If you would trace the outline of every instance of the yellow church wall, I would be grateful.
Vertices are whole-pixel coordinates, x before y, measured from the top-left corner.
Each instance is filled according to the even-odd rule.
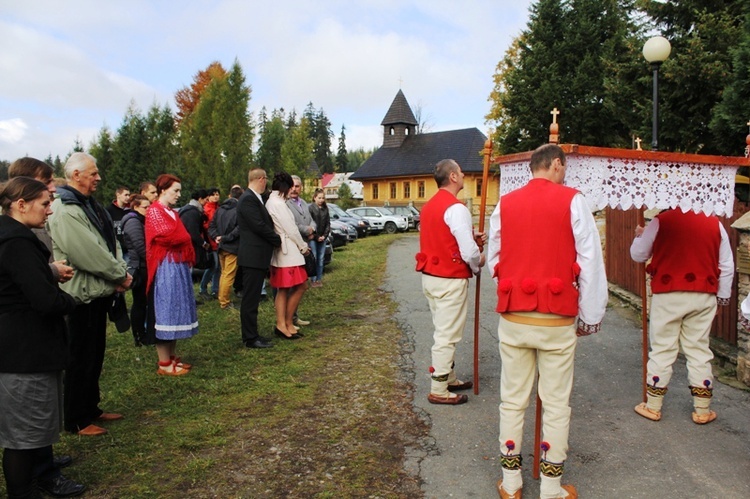
[[[411,203],[419,210],[436,193],[438,189],[433,176],[423,176],[388,178],[374,180],[362,180],[364,188],[362,205],[372,206],[403,205]],[[459,200],[463,201],[472,211],[473,215],[478,216],[481,199],[481,187],[482,175],[466,173],[464,179],[464,189],[458,193]],[[499,176],[492,174],[489,178],[489,183],[487,195],[487,216],[498,202],[499,190]]]

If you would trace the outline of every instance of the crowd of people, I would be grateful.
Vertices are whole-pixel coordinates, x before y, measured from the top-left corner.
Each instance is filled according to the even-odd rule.
[[[133,293],[130,321],[136,346],[153,345],[156,352],[156,373],[160,376],[187,376],[194,367],[177,355],[177,342],[199,333],[197,305],[216,294],[221,310],[238,308],[231,298],[232,287],[240,301],[241,340],[246,348],[273,348],[273,342],[258,330],[258,311],[268,277],[274,296],[275,322],[273,334],[283,341],[303,339],[297,309],[311,281],[316,288],[322,285],[323,253],[331,224],[322,189],[316,190],[309,205],[300,196],[302,180],[285,172],[275,172],[269,193],[267,172],[259,167],[249,170],[246,190],[235,184],[221,204],[219,188],[194,191],[188,204],[176,211],[182,194],[181,179],[168,173],[143,183],[136,194],[121,186],[112,205],[103,207],[94,196],[101,178],[94,156],[77,151],[65,163],[65,185],[53,181],[51,167],[33,158],[20,158],[9,167],[10,180],[0,188],[0,445],[4,448],[3,469],[9,498],[34,498],[42,490],[59,497],[80,495],[86,488],[59,471],[71,462],[70,456],[54,456],[52,445],[59,440],[60,428],[85,437],[106,434],[103,424],[124,417],[101,409],[99,381],[104,360],[107,321],[123,292]],[[464,186],[464,175],[458,162],[446,158],[433,168],[438,190],[421,211],[420,250],[415,259],[434,324],[428,402],[456,407],[469,401],[466,391],[474,382],[458,378],[454,358],[466,324],[469,280],[487,264],[497,286],[498,337],[502,364],[499,432],[501,475],[496,487],[501,499],[522,497],[523,424],[536,376],[543,406],[540,496],[545,499],[578,497],[575,487],[561,482],[568,450],[574,358],[578,338],[599,332],[609,297],[598,228],[582,194],[564,184],[567,160],[561,147],[549,143],[536,149],[530,159],[531,180],[527,185],[501,197],[490,219],[489,233],[475,232],[470,211],[457,197]],[[716,217],[677,210],[662,211],[646,228],[637,226],[630,256],[648,266],[653,291],[646,401],[635,406],[636,414],[655,422],[659,419],[678,350],[686,354],[694,423],[704,425],[718,418],[710,406],[714,386],[708,337],[717,306],[729,303],[734,263],[726,232]],[[743,323],[750,326],[750,297],[742,305]],[[196,298],[192,278],[195,267],[203,268]]]
[[[133,293],[129,321],[136,346],[154,345],[157,376],[185,376],[194,367],[179,357],[176,342],[199,333],[197,305],[218,296],[221,309],[238,308],[230,298],[231,288],[240,299],[241,339],[247,348],[272,348],[274,343],[258,331],[257,315],[267,276],[275,294],[276,322],[274,333],[282,339],[301,339],[300,325],[310,324],[297,316],[297,308],[308,286],[305,256],[313,253],[311,247],[329,232],[319,232],[308,210],[304,230],[292,208],[300,205],[301,180],[286,173],[275,173],[271,192],[267,192],[267,172],[258,168],[248,172],[248,189],[234,185],[227,200],[220,204],[220,189],[196,190],[187,204],[177,211],[182,192],[181,179],[168,173],[141,184],[136,194],[125,186],[117,187],[115,200],[105,207],[93,196],[102,180],[94,156],[76,151],[64,165],[65,181],[54,180],[52,167],[34,158],[19,158],[9,167],[9,181],[0,188],[0,433],[6,489],[10,498],[36,498],[43,491],[59,498],[81,495],[87,487],[63,475],[60,470],[71,463],[71,456],[54,456],[52,445],[59,440],[60,429],[82,436],[103,435],[109,431],[102,425],[125,416],[102,410],[99,383],[105,356],[107,319],[121,323],[117,308],[126,292]],[[202,271],[196,297],[192,275],[197,265]]]

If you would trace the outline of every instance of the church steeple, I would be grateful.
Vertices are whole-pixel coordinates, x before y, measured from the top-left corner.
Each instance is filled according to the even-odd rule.
[[[381,123],[384,128],[384,132],[383,147],[400,147],[407,136],[415,134],[418,123],[402,91],[399,89],[389,109]]]

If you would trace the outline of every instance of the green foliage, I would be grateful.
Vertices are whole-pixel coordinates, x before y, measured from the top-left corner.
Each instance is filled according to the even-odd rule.
[[[622,59],[628,54],[627,34],[632,28],[626,1],[610,0],[541,0],[532,6],[530,20],[525,31],[515,40],[498,66],[494,75],[495,87],[490,96],[492,106],[486,120],[496,125],[495,140],[502,152],[507,153],[533,149],[548,140],[551,110],[556,107],[566,119],[561,119],[560,133],[564,142],[612,146],[629,143],[629,128],[616,118],[619,111],[605,104],[619,88],[611,84],[607,85],[607,65]]]
[[[259,138],[259,145],[257,153],[257,165],[265,170],[270,174],[283,170],[284,164],[282,157],[282,148],[287,134],[281,114],[277,114],[265,123]]]
[[[245,83],[245,79],[240,63],[236,60],[228,73],[215,72],[201,94],[193,111],[185,116],[180,124],[179,133],[183,165],[184,184],[190,189],[215,185],[226,191],[233,183],[242,183],[252,161],[252,145],[254,130],[248,108],[252,89]]]
[[[338,198],[336,204],[344,210],[354,207],[359,205],[358,201],[354,200],[352,196],[352,192],[350,188],[347,183],[342,183],[338,190]]]
[[[736,48],[742,36],[743,11],[745,2],[724,0],[680,0],[669,2],[643,1],[639,3],[652,20],[657,29],[670,40],[672,51],[668,60],[661,66],[659,83],[660,89],[659,103],[660,111],[659,138],[660,149],[673,151],[698,152],[709,154],[735,154],[745,144],[743,139],[731,146],[721,140],[724,145],[720,146],[709,128],[717,104],[721,101],[724,88],[731,81],[732,65],[732,49]],[[737,137],[739,131],[743,129],[748,116],[733,124],[734,132],[730,137]]]
[[[0,160],[0,182],[4,182],[8,180],[8,171],[10,164],[10,162],[5,160]]]
[[[722,94],[721,100],[716,106],[709,126],[711,130],[716,148],[724,154],[739,154],[747,131],[740,125],[750,117],[750,5],[747,6],[748,12],[745,17],[742,32],[737,45],[730,52],[733,68]]]
[[[347,153],[347,158],[348,170],[353,172],[357,170],[378,148],[375,148],[367,150],[362,147],[361,147]]]
[[[291,129],[287,129],[286,134],[286,138],[283,142],[281,148],[281,165],[283,170],[292,175],[297,175],[304,179],[308,175],[307,168],[310,164],[314,156],[313,150],[314,144],[312,140],[309,136],[309,121],[303,117],[299,124],[295,124]]]
[[[342,125],[341,132],[338,143],[338,149],[336,157],[336,170],[343,173],[348,171],[348,155],[346,145],[345,125]]]
[[[314,154],[315,160],[321,173],[334,173],[335,169],[331,155],[331,140],[333,136],[331,129],[331,124],[323,109],[315,110],[312,102],[309,102],[304,112],[304,116],[310,123],[310,137],[314,142]]]

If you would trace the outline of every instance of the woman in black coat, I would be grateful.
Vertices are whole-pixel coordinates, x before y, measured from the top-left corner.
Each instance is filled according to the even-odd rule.
[[[137,195],[131,199],[131,210],[122,219],[123,238],[128,249],[128,271],[133,277],[132,293],[131,326],[136,346],[155,344],[155,319],[153,309],[153,295],[148,296],[146,291],[147,275],[145,233],[145,214],[150,205],[150,201],[145,196]]]
[[[37,497],[38,493],[33,478],[35,453],[40,449],[51,445],[59,440],[60,420],[61,377],[68,360],[65,323],[63,317],[74,309],[75,303],[72,297],[58,288],[49,265],[49,251],[32,232],[30,228],[42,228],[51,211],[51,198],[44,183],[27,177],[16,177],[0,188],[0,204],[3,214],[0,218],[0,408],[0,446],[4,447],[3,470],[9,498]]]

